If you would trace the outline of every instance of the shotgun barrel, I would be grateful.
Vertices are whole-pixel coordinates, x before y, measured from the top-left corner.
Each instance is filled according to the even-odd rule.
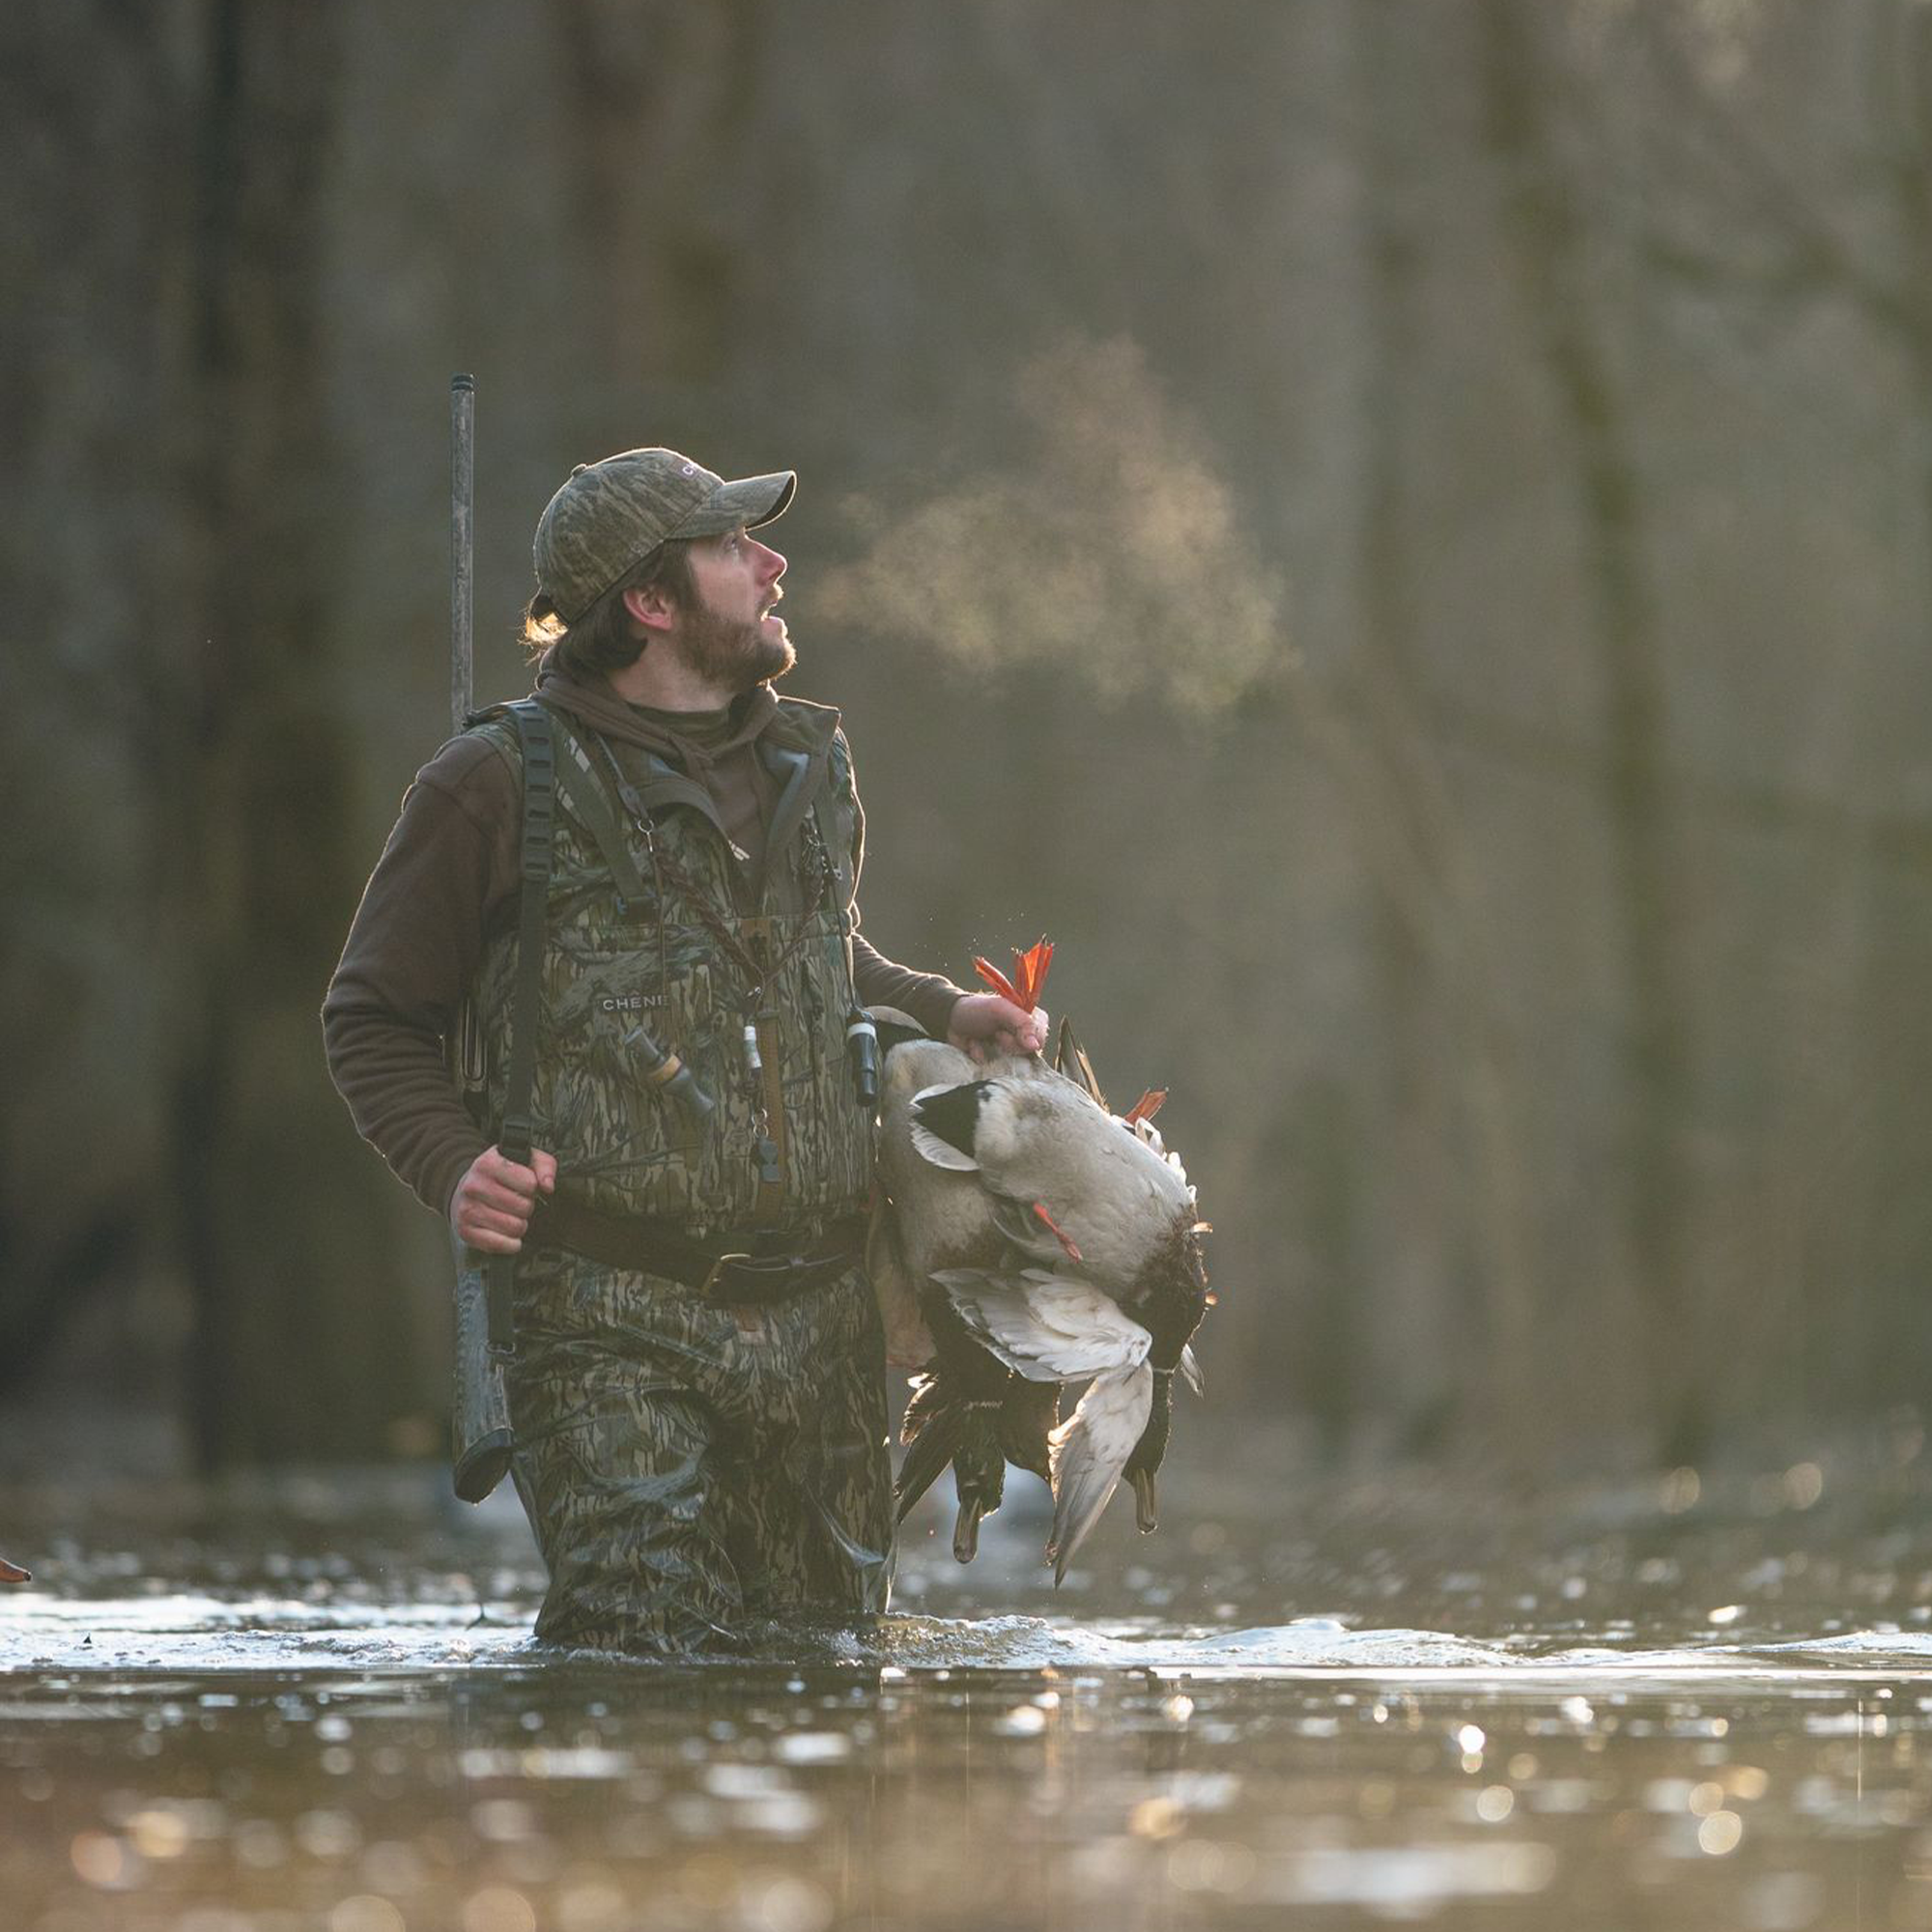
[[[451,378],[451,732],[461,732],[472,706],[473,681],[473,499],[475,380],[470,374],[457,374]]]
[[[452,1425],[454,1492],[461,1500],[479,1504],[497,1485],[509,1468],[512,1438],[502,1363],[489,1349],[485,1271],[480,1258],[457,1239],[451,1230],[456,1270]],[[451,578],[450,691],[452,733],[461,733],[473,707],[473,495],[475,379],[459,373],[451,378]],[[458,1042],[451,1042],[460,1080],[473,1070],[461,1064],[467,1058]],[[458,1037],[473,1030],[473,1016],[466,1010]]]

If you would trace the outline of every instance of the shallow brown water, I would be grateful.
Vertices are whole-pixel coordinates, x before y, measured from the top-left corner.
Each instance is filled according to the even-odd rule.
[[[971,1572],[951,1564],[940,1511],[910,1526],[896,1612],[869,1632],[768,1633],[753,1662],[682,1667],[547,1656],[526,1637],[540,1578],[515,1518],[438,1507],[432,1480],[320,1478],[253,1491],[129,1491],[11,1497],[1,1548],[37,1568],[37,1583],[0,1598],[0,1893],[7,1931],[630,1932],[635,1928],[1442,1926],[1932,1930],[1932,1519],[1913,1471],[1804,1466],[1716,1485],[1575,1493],[1527,1504],[1405,1482],[1298,1492],[1292,1523],[1244,1498],[1183,1501],[1152,1540],[1114,1519],[1058,1598],[1040,1577],[1037,1509],[1016,1498]]]

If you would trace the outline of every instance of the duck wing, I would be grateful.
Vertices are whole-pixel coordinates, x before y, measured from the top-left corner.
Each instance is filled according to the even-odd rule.
[[[1047,1553],[1054,1564],[1056,1586],[1062,1581],[1072,1557],[1105,1507],[1149,1422],[1155,1373],[1145,1362],[1099,1377],[1093,1382],[1070,1417],[1050,1435],[1051,1477],[1057,1511]]]
[[[1135,1367],[1146,1359],[1152,1337],[1110,1297],[1085,1281],[1032,1268],[1009,1272],[974,1268],[937,1270],[931,1278],[945,1290],[954,1310],[978,1341],[1011,1371],[1034,1381],[1062,1382]]]
[[[1077,1082],[1098,1107],[1107,1110],[1107,1101],[1090,1059],[1076,1038],[1069,1018],[1063,1016],[1059,1029],[1053,1065],[1056,1071]]]
[[[1059,1386],[1036,1384],[1016,1376],[975,1338],[940,1289],[928,1287],[926,1308],[937,1350],[927,1372],[916,1378],[899,1434],[906,1450],[895,1490],[899,1521],[950,1464],[958,1500],[952,1546],[956,1560],[970,1563],[976,1552],[980,1520],[998,1510],[1004,1500],[1005,1465],[1009,1461],[1049,1481],[1047,1435],[1057,1417]]]
[[[1146,1361],[1152,1337],[1106,1295],[1084,1281],[1031,1268],[1009,1274],[985,1269],[950,1269],[934,1274],[964,1324],[996,1359],[1030,1380],[1050,1383],[1094,1378],[1074,1414],[1047,1435],[1049,1478],[1055,1497],[1055,1523],[1049,1549],[1057,1583],[1117,1487],[1123,1470],[1148,1433],[1156,1377]]]
[[[993,1433],[992,1415],[1015,1380],[1009,1371],[976,1341],[941,1296],[935,1295],[931,1314],[936,1347],[932,1361],[911,1381],[911,1394],[901,1421],[900,1439],[907,1452],[895,1487],[900,1520],[944,1468],[954,1462],[968,1441]]]
[[[900,1443],[907,1451],[895,1486],[897,1522],[901,1520],[952,1461],[960,1439],[966,1404],[948,1400],[943,1378],[935,1373],[913,1377],[910,1397],[901,1421]]]
[[[952,1467],[957,1503],[952,1547],[956,1561],[969,1564],[976,1555],[980,1520],[997,1512],[1004,1499],[1005,1468],[1009,1460],[1048,1480],[1046,1438],[1057,1407],[1058,1387],[1040,1388],[1002,1373],[1008,1392],[997,1398],[969,1397],[949,1386],[943,1374],[917,1378],[900,1431],[907,1451],[895,1488],[896,1522],[900,1522],[947,1466]]]

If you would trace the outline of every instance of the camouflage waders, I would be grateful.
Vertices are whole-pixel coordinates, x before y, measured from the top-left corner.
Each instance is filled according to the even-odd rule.
[[[696,1237],[805,1242],[863,1210],[872,1180],[874,1120],[857,1098],[844,1034],[854,1004],[850,933],[861,831],[849,759],[833,712],[786,699],[754,747],[777,786],[763,894],[753,895],[702,788],[638,745],[604,746],[572,719],[557,718],[557,806],[539,994],[532,1140],[558,1159],[557,1199],[602,1214],[668,1222]],[[515,1354],[508,1372],[516,1482],[552,1576],[536,1633],[545,1641],[616,1649],[690,1650],[747,1618],[800,1613],[851,1617],[884,1609],[890,1585],[892,1514],[881,1325],[862,1271],[758,1309],[735,1312],[672,1280],[538,1246],[519,1258]],[[489,940],[472,1000],[489,1055],[479,1082],[485,1122],[502,1118],[504,1041],[519,963],[514,929]],[[717,1106],[700,1131],[642,1076],[638,1028],[682,1058]],[[515,761],[515,725],[493,716],[476,728]]]
[[[518,1346],[508,1384],[517,1449],[512,1471],[550,1569],[550,1587],[535,1626],[539,1639],[572,1646],[675,1652],[696,1649],[748,1619],[800,1614],[850,1618],[883,1611],[889,1595],[894,1508],[887,1458],[883,1344],[875,1299],[862,1272],[771,1307],[736,1314],[658,1277],[611,1269],[553,1251],[537,1253],[519,1285]]]

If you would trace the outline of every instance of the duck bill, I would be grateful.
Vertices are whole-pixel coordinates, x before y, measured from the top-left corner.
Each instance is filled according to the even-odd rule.
[[[1158,1493],[1155,1472],[1151,1470],[1135,1470],[1129,1473],[1135,1493],[1137,1525],[1143,1534],[1153,1531],[1157,1527],[1158,1512]]]
[[[30,1572],[0,1558],[0,1584],[14,1584],[27,1582],[32,1580]]]
[[[961,1503],[956,1519],[952,1544],[952,1550],[956,1561],[962,1565],[971,1563],[977,1554],[979,1536],[979,1525],[983,1511],[980,1503]]]

